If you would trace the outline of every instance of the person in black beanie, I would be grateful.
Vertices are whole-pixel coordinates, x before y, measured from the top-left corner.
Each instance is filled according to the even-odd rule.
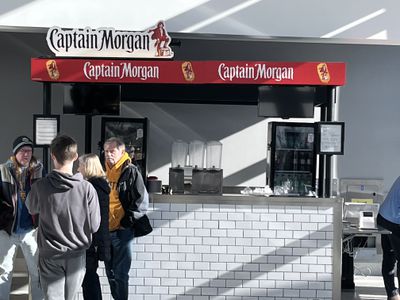
[[[12,145],[12,155],[6,163],[0,165],[0,263],[0,300],[8,300],[10,292],[14,262],[17,247],[20,247],[25,259],[31,281],[30,294],[33,300],[44,299],[43,293],[40,287],[37,263],[38,263],[38,248],[36,238],[36,218],[29,213],[25,204],[26,197],[30,191],[32,183],[44,175],[43,165],[33,156],[33,142],[26,136],[19,136],[14,141]]]

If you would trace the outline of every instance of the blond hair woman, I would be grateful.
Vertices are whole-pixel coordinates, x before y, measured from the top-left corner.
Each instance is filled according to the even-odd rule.
[[[95,154],[89,153],[91,154],[85,154],[79,157],[79,165],[78,170],[86,180],[87,180],[93,185],[97,192],[99,200],[101,216],[101,222],[99,230],[94,235],[92,244],[86,253],[86,272],[83,283],[82,283],[84,299],[102,299],[101,287],[97,273],[98,264],[99,260],[107,262],[110,258],[110,244],[108,219],[109,217],[109,198],[110,188],[104,171],[100,162],[99,157]]]

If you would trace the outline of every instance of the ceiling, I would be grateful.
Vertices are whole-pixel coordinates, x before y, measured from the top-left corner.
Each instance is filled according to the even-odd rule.
[[[396,0],[341,0],[331,1],[309,0],[197,0],[149,0],[145,1],[131,0],[118,0],[114,1],[102,0],[13,0],[0,3],[0,26],[43,27],[59,26],[69,28],[80,28],[89,26],[93,28],[106,27],[136,31],[140,31],[153,26],[160,20],[165,20],[168,32],[204,33],[272,37],[302,37],[347,39],[367,41],[371,39],[378,43],[400,43],[400,26],[398,26],[398,17],[400,10],[400,2]]]

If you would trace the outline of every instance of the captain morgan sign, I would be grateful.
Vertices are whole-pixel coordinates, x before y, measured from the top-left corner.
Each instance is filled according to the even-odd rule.
[[[35,81],[64,82],[113,83],[167,83],[174,84],[252,84],[285,85],[326,85],[339,86],[345,84],[345,63],[339,62],[279,62],[257,61],[193,61],[157,60],[94,59],[86,58],[31,58],[31,79]]]
[[[59,27],[52,27],[48,30],[46,40],[50,49],[56,56],[63,57],[113,57],[136,58],[173,58],[173,52],[169,45],[171,41],[171,39],[166,30],[164,21],[160,21],[154,27],[142,32],[124,31],[116,30],[113,28],[105,28],[93,29],[89,27],[82,29],[63,29]]]

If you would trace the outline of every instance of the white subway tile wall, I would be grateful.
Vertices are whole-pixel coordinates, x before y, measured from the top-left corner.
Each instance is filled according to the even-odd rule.
[[[148,214],[155,229],[150,235],[136,239],[133,246],[133,260],[130,272],[129,289],[130,299],[142,300],[186,299],[190,300],[215,299],[227,300],[246,299],[284,300],[297,299],[332,299],[332,284],[333,209],[329,207],[262,205],[249,205],[153,203]],[[102,263],[99,268],[104,300],[112,299]]]

